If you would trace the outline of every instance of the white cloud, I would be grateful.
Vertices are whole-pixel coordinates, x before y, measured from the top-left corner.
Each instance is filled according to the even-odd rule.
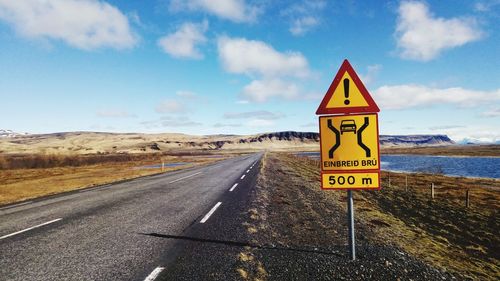
[[[181,103],[175,100],[165,100],[158,105],[155,110],[159,113],[183,113],[187,112],[187,110],[185,106]]]
[[[313,127],[317,127],[319,126],[317,122],[309,122],[311,123],[307,123],[300,126],[304,128]]]
[[[315,18],[311,16],[306,16],[293,20],[292,25],[289,30],[293,35],[298,36],[303,35],[314,26],[318,25],[319,21]]]
[[[193,121],[188,118],[184,116],[173,117],[171,116],[164,116],[159,119],[147,121],[140,122],[140,126],[141,125],[147,128],[171,127],[189,127],[200,126],[204,124],[194,121]]]
[[[464,45],[464,44],[478,40],[482,37],[482,31],[479,29],[475,20],[471,18],[455,18],[447,19],[434,17],[430,12],[427,4],[417,1],[402,1],[398,11],[399,15],[396,30],[397,44],[402,58],[424,61],[430,60],[438,56],[444,50]]]
[[[229,112],[225,113],[223,117],[226,119],[240,119],[255,118],[265,120],[275,120],[284,117],[284,115],[280,113],[276,113],[268,111],[262,110],[258,111],[240,112]]]
[[[241,124],[231,124],[221,123],[217,123],[212,126],[216,128],[231,127],[240,127],[243,125]]]
[[[443,125],[439,126],[433,126],[428,128],[433,131],[438,131],[454,129],[464,128],[466,126],[458,125]]]
[[[485,126],[479,124],[472,126],[464,126],[462,127],[458,126],[454,128],[444,129],[441,132],[447,135],[453,140],[459,142],[489,143],[494,143],[500,141],[500,132],[498,127]]]
[[[259,13],[259,9],[254,6],[248,5],[245,0],[172,0],[170,3],[170,10],[175,12],[187,10],[190,11],[203,11],[207,13],[221,18],[230,20],[234,22],[251,22],[255,21]]]
[[[177,31],[173,33],[163,37],[158,40],[158,44],[162,49],[163,51],[176,58],[203,59],[203,54],[197,49],[197,45],[205,43],[207,40],[204,34],[208,28],[208,21],[204,21],[200,24],[190,23],[184,23]]]
[[[178,91],[177,90],[176,95],[182,98],[189,99],[197,99],[198,97],[196,93],[189,91]]]
[[[161,123],[162,126],[165,127],[189,127],[200,126],[204,124],[197,122],[186,119],[182,120],[183,119],[173,119],[171,120],[166,120]]]
[[[382,68],[382,66],[378,64],[374,65],[370,65],[367,67],[367,71],[365,75],[359,75],[362,77],[360,77],[363,83],[365,84],[369,84],[373,82],[374,81],[381,70]]]
[[[268,79],[266,80],[254,80],[249,84],[245,86],[242,92],[242,96],[247,99],[251,101],[258,102],[264,102],[272,98],[280,98],[290,100],[299,97],[299,88],[296,84],[278,79]]]
[[[218,47],[219,57],[226,71],[233,73],[252,75],[253,74],[258,74],[269,77],[282,76],[307,77],[310,73],[307,59],[300,52],[290,52],[282,53],[277,51],[272,47],[261,41],[249,40],[242,38],[219,37],[218,42]]]
[[[275,124],[274,121],[261,119],[254,119],[247,122],[246,126],[251,127],[269,127],[274,125]]]
[[[492,108],[488,111],[483,113],[482,116],[485,117],[500,117],[500,107],[495,107],[497,108]]]
[[[106,2],[90,0],[0,0],[0,18],[12,25],[19,34],[28,38],[37,39],[48,39],[61,40],[71,46],[81,49],[88,50],[106,47],[119,49],[130,48],[136,45],[137,39],[131,30],[128,19],[120,10]]]
[[[415,107],[428,106],[446,104],[453,104],[459,106],[466,107],[500,101],[500,89],[489,91],[479,91],[464,89],[460,87],[456,87],[443,89],[426,87],[427,86],[409,84],[410,85],[382,86],[373,92],[374,98],[379,106],[384,109],[399,109]]]
[[[312,29],[320,23],[320,16],[321,12],[326,6],[326,1],[310,0],[306,0],[299,3],[295,3],[288,8],[283,11],[281,14],[289,18],[291,26],[290,25],[289,31],[295,36],[299,36],[303,35]]]
[[[97,112],[97,116],[99,117],[112,118],[128,118],[137,117],[137,116],[126,111],[120,110],[101,110]]]
[[[498,0],[485,0],[487,1],[483,1],[475,3],[474,8],[475,11],[480,12],[488,12],[495,7],[499,5],[500,5],[500,1]]]

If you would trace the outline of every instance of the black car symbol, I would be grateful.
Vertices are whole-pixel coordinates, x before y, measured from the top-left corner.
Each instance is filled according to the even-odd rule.
[[[356,125],[354,120],[350,119],[346,120],[342,120],[341,122],[340,131],[342,135],[345,132],[354,132],[352,133],[356,134]]]

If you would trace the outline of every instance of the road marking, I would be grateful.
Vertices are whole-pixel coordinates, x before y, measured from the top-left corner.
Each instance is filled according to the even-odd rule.
[[[249,173],[250,170],[247,170],[246,173]]]
[[[19,231],[0,237],[0,240],[3,239],[19,234],[36,228],[50,224],[58,221],[62,220],[62,218],[58,218],[35,226]]]
[[[245,177],[245,175],[242,175],[240,179],[244,179]]]
[[[231,188],[229,191],[231,192],[235,189],[238,184],[239,183],[235,183]]]
[[[168,183],[174,183],[181,180],[189,178],[202,173],[203,172],[200,172],[193,174],[180,178],[170,182]]]
[[[215,211],[221,204],[221,202],[218,202],[203,218],[200,222],[201,223],[205,223]]]
[[[144,281],[151,281],[155,280],[160,273],[164,270],[164,267],[158,267],[156,268],[148,275]]]
[[[26,202],[25,202],[13,205],[8,206],[1,208],[0,209],[1,210],[13,208],[21,206],[32,203],[34,201],[28,201]]]

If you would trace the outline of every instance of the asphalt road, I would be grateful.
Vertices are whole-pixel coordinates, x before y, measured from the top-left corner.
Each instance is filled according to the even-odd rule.
[[[182,237],[185,233],[202,232],[205,225],[211,229],[216,229],[210,223],[215,221],[227,204],[238,205],[235,201],[245,198],[245,193],[255,182],[258,162],[263,155],[259,153],[230,159],[206,166],[188,169],[80,191],[0,208],[0,280],[151,280],[157,275],[179,254],[179,239],[170,239],[175,236]]]

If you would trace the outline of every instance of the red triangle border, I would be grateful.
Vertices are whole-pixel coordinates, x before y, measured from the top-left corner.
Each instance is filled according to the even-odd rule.
[[[315,115],[334,114],[364,113],[375,113],[380,112],[379,108],[350,64],[347,59],[345,59],[330,86],[318,108]],[[346,71],[349,74],[353,80],[354,83],[358,88],[360,92],[367,102],[369,106],[356,107],[334,108],[326,108],[326,107],[334,92],[340,83],[343,76]]]

